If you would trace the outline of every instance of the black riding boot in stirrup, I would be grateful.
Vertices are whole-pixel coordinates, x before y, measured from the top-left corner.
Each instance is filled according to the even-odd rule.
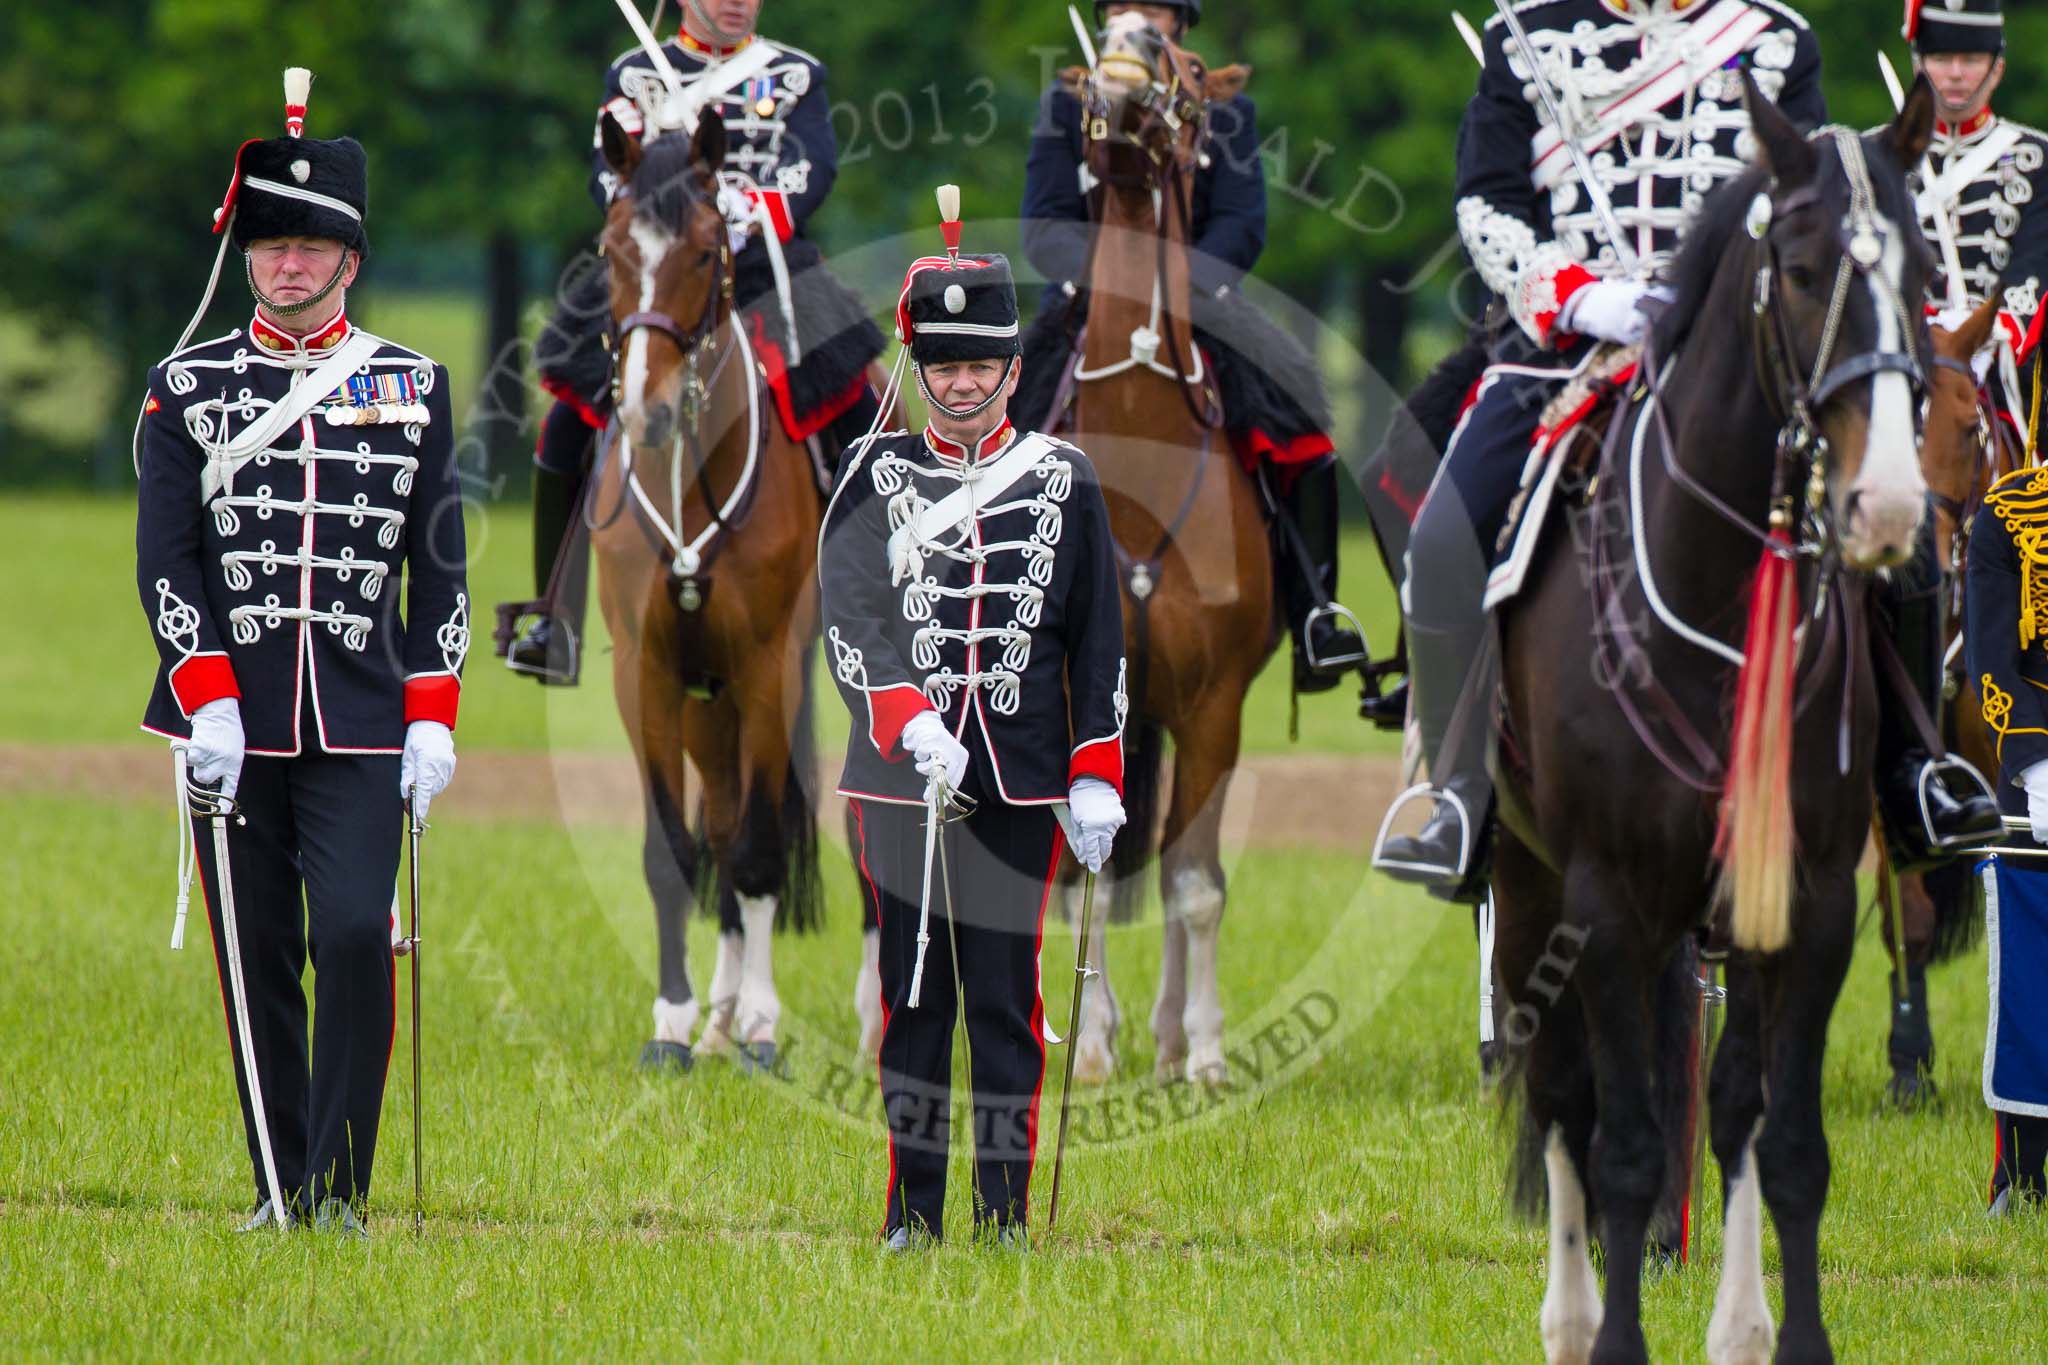
[[[1435,894],[1458,902],[1476,902],[1484,897],[1487,881],[1489,816],[1493,789],[1484,762],[1491,711],[1458,717],[1460,701],[1483,636],[1423,629],[1409,624],[1410,677],[1424,752],[1431,760],[1433,810],[1421,831],[1413,835],[1384,836],[1374,854],[1374,866],[1396,879],[1428,886]],[[1451,733],[1454,721],[1459,721],[1459,733]]]
[[[1294,641],[1294,685],[1296,692],[1315,693],[1334,687],[1346,673],[1367,662],[1366,648],[1354,616],[1333,601],[1338,579],[1338,511],[1336,463],[1333,459],[1299,469],[1280,503],[1280,514],[1290,522],[1298,537],[1289,537],[1285,528],[1276,528],[1276,564],[1281,599]]]
[[[1880,688],[1880,722],[1876,785],[1879,805],[1895,872],[1925,871],[1970,847],[1995,842],[2002,832],[2000,813],[1980,774],[1957,758],[1929,752],[1895,687]],[[1926,535],[1912,562],[1895,570],[1892,582],[1879,588],[1881,610],[1889,619],[1890,634],[1920,699],[1931,716],[1940,715],[1943,668],[1942,595],[1939,574],[1926,575],[1923,563],[1933,563],[1933,537]]]
[[[575,523],[583,481],[544,469],[536,469],[532,495],[533,549],[537,593],[548,599],[552,587],[553,615],[539,614],[507,651],[507,663],[514,671],[532,674],[545,684],[571,686],[578,682],[588,568],[584,563],[564,564],[557,584],[557,563],[565,553],[587,558],[587,538]]]

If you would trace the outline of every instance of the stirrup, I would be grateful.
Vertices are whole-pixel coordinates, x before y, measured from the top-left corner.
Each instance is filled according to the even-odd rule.
[[[1939,757],[1931,757],[1922,764],[1916,782],[1916,794],[1923,835],[1929,848],[1941,851],[1969,848],[1995,842],[2001,836],[1997,831],[1979,836],[1938,836],[1934,830],[1928,795],[1937,782],[1952,798],[1967,799],[1969,794],[1980,795],[1995,806],[1996,798],[1982,774],[1967,760],[1952,753]],[[1957,790],[1958,782],[1972,790],[1966,794]]]
[[[495,635],[504,641],[497,651],[509,670],[517,674],[534,677],[545,683],[575,685],[580,679],[580,641],[574,628],[563,618],[545,611],[545,602],[499,604],[498,610],[500,625]],[[513,647],[524,632],[519,627],[530,618],[548,619],[558,633],[558,643],[551,641],[550,652],[561,650],[566,653],[566,663],[560,667],[528,665],[512,657]]]
[[[1390,805],[1383,819],[1373,846],[1372,865],[1375,870],[1396,874],[1403,872],[1422,875],[1432,879],[1462,884],[1469,875],[1472,860],[1473,824],[1471,813],[1461,797],[1447,785],[1441,788],[1428,783],[1419,783],[1403,792]],[[1384,851],[1395,816],[1409,804],[1423,797],[1446,803],[1457,813],[1460,828],[1459,855],[1455,867],[1386,858]]]
[[[1304,619],[1301,629],[1301,647],[1309,672],[1321,674],[1357,667],[1369,661],[1371,651],[1365,646],[1366,630],[1356,614],[1341,604],[1331,601],[1313,608]],[[1349,624],[1360,643],[1360,649],[1349,653],[1331,656],[1318,656],[1314,649],[1314,626],[1326,619],[1335,619]]]

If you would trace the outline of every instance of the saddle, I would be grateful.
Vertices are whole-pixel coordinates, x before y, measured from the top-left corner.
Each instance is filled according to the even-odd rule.
[[[1601,347],[1549,402],[1541,414],[1517,493],[1510,504],[1494,551],[1494,566],[1488,580],[1484,603],[1489,610],[1518,594],[1544,534],[1559,486],[1582,493],[1589,487],[1606,433],[1620,407],[1617,401],[1636,377],[1642,353],[1641,345],[1610,345]]]

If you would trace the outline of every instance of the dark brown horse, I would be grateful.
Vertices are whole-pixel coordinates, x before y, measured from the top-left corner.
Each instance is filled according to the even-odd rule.
[[[720,919],[719,952],[697,1052],[772,1061],[780,1008],[772,977],[771,932],[781,922],[808,928],[819,907],[807,660],[817,630],[813,569],[822,505],[808,455],[773,418],[773,405],[734,305],[727,228],[715,199],[727,138],[719,116],[707,113],[693,135],[649,132],[643,145],[606,116],[601,127],[604,158],[626,187],[609,209],[601,246],[610,270],[618,417],[592,495],[601,604],[613,644],[615,697],[639,765],[646,800],[645,873],[656,910],[661,984],[644,1061],[687,1065],[700,1009],[688,978],[685,933],[689,910],[714,881]],[[686,755],[701,776],[702,863],[685,791]]]
[[[2024,439],[1986,398],[1970,362],[1989,340],[1999,312],[1995,295],[1951,330],[1933,326],[1934,369],[1930,371],[1922,443],[1922,467],[1934,501],[1938,560],[1946,568],[1944,618],[1948,655],[1943,722],[1950,749],[1995,781],[1997,770],[1995,737],[1983,721],[1977,684],[1962,666],[1963,595],[1968,563],[1969,528],[1992,481],[2025,463]],[[1882,937],[1891,959],[1892,1023],[1887,1052],[1892,1071],[1886,1095],[1898,1108],[1911,1109],[1939,1098],[1932,1079],[1933,1040],[1926,981],[1927,966],[1949,960],[1973,947],[1982,924],[1979,881],[1964,858],[1931,872],[1879,877],[1879,918]]]
[[[1194,178],[1205,138],[1208,105],[1241,91],[1249,72],[1235,66],[1212,72],[1198,56],[1167,41],[1135,15],[1111,20],[1097,70],[1065,73],[1083,109],[1087,167],[1097,181],[1086,331],[1066,394],[1063,434],[1088,453],[1102,479],[1124,579],[1126,636],[1133,714],[1126,747],[1127,831],[1115,848],[1114,903],[1124,917],[1135,911],[1156,825],[1164,732],[1174,741],[1174,777],[1158,851],[1164,918],[1164,964],[1152,1017],[1156,1075],[1217,1081],[1227,1077],[1216,957],[1226,892],[1220,853],[1220,823],[1227,784],[1237,763],[1244,697],[1277,642],[1270,553],[1258,493],[1220,430],[1221,412],[1196,347],[1191,319],[1188,246]],[[1113,1073],[1119,1012],[1099,935],[1091,951],[1104,988],[1089,992],[1076,1051],[1075,1077],[1100,1082]]]
[[[1747,96],[1761,164],[1707,199],[1673,272],[1679,295],[1643,365],[1649,390],[1615,429],[1577,536],[1553,535],[1501,620],[1505,701],[1500,779],[1502,826],[1494,878],[1513,1088],[1523,1101],[1517,1187],[1533,1203],[1548,1191],[1552,1254],[1541,1328],[1551,1360],[1644,1360],[1639,1278],[1652,1215],[1686,1185],[1689,1066],[1700,995],[1692,972],[1694,934],[1712,923],[1730,948],[1729,1017],[1710,1080],[1712,1145],[1724,1177],[1725,1261],[1707,1341],[1711,1361],[1765,1361],[1774,1347],[1761,1256],[1761,1204],[1768,1204],[1782,1245],[1785,1317],[1779,1359],[1829,1359],[1819,1300],[1818,1233],[1830,1174],[1820,1092],[1827,1025],[1854,947],[1857,867],[1871,820],[1878,696],[1867,653],[1865,572],[1908,555],[1924,508],[1912,393],[1925,356],[1920,304],[1929,268],[1904,179],[1933,133],[1933,99],[1923,78],[1893,126],[1870,138],[1830,129],[1809,141],[1751,87]],[[1606,1252],[1604,1306],[1586,1249],[1596,1230]],[[1561,641],[1583,641],[1594,659],[1564,658]]]

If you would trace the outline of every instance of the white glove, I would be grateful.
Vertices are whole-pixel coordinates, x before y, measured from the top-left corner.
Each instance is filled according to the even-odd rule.
[[[1073,783],[1069,795],[1069,806],[1075,829],[1075,855],[1092,872],[1099,872],[1109,860],[1115,835],[1125,823],[1126,815],[1121,800],[1112,786],[1099,778],[1083,777]]]
[[[1623,345],[1641,342],[1648,334],[1651,319],[1638,306],[1651,291],[1648,285],[1631,280],[1601,280],[1581,288],[1571,296],[1558,320],[1558,325],[1564,330]]]
[[[966,774],[969,758],[968,751],[948,730],[936,711],[921,711],[905,725],[900,738],[901,745],[914,756],[917,770],[928,779],[942,784],[946,791],[958,791]]]
[[[2028,816],[2031,824],[2033,839],[2048,845],[2048,759],[2036,763],[2024,771],[2019,780],[2028,797]]]
[[[455,772],[456,760],[451,730],[446,725],[435,721],[419,720],[408,724],[401,762],[400,796],[403,802],[417,789],[418,816],[424,821],[432,800],[447,788]]]
[[[191,737],[187,750],[188,771],[195,782],[202,784],[220,783],[220,793],[231,798],[236,792],[245,757],[246,742],[237,699],[223,698],[202,705],[191,717]]]

